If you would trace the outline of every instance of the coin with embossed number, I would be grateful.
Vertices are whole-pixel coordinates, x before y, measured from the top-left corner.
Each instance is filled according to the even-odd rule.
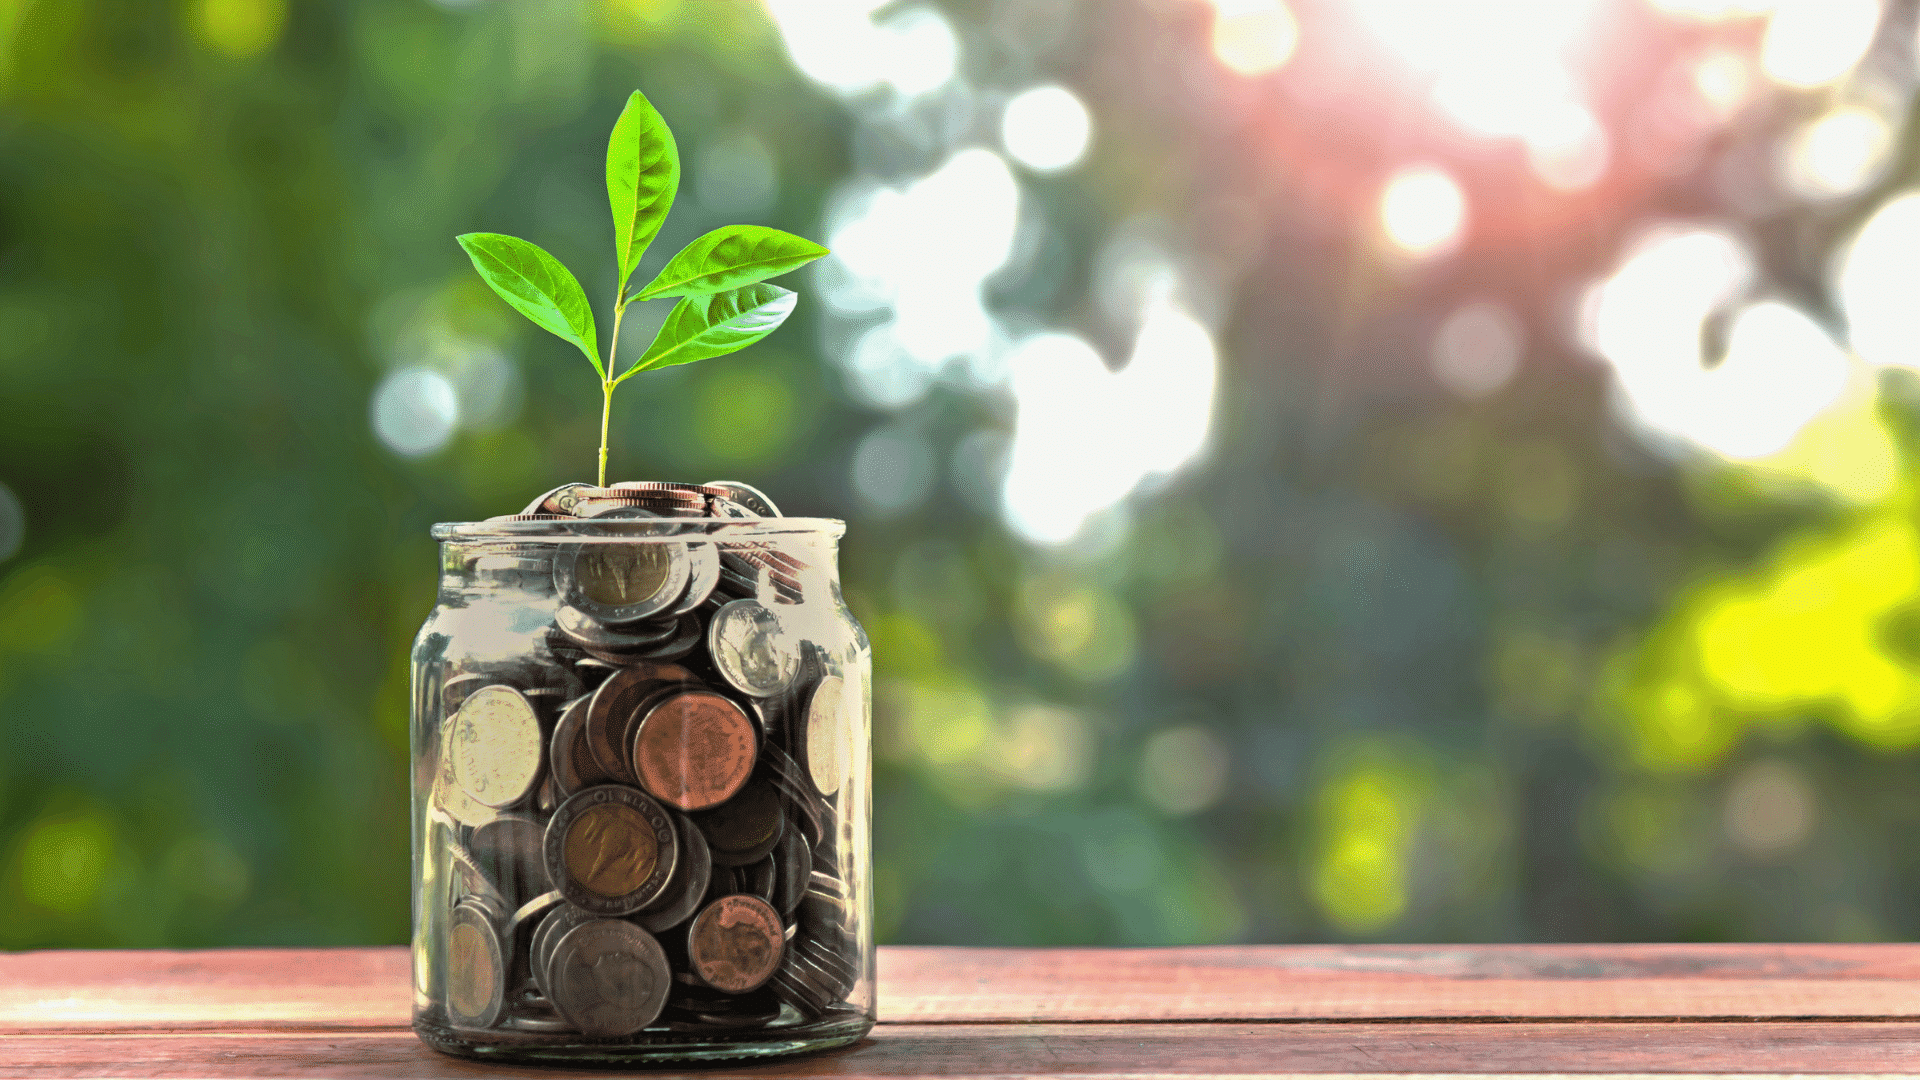
[[[708,985],[728,993],[746,993],[764,985],[782,963],[785,944],[783,923],[770,905],[758,897],[737,894],[719,898],[698,914],[689,931],[689,959],[695,974]]]
[[[520,692],[503,684],[480,688],[469,695],[453,717],[448,742],[455,778],[465,793],[485,806],[506,807],[527,796],[540,773],[542,739],[538,719],[532,706]]]
[[[573,904],[599,915],[625,915],[655,902],[673,875],[679,846],[674,826],[664,810],[643,792],[617,784],[586,788],[563,802],[548,823],[543,843],[548,876]]]
[[[668,961],[658,942],[639,926],[621,919],[595,919],[571,928],[555,942],[549,966],[553,1004],[584,1035],[606,1038],[628,1036],[654,1022],[664,1007],[672,982]]]

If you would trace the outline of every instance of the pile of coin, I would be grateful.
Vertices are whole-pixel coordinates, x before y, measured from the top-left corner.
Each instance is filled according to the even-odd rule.
[[[795,630],[808,567],[762,540],[734,539],[690,521],[681,533],[660,519],[777,517],[773,503],[745,484],[568,485],[546,494],[510,520],[590,518],[607,524],[576,543],[525,545],[492,563],[543,597],[550,588],[551,623],[528,654],[448,672],[435,694],[442,736],[428,813],[450,863],[442,1003],[453,1028],[619,1040],[643,1032],[741,1030],[826,1017],[842,1009],[863,972],[852,891],[841,861],[845,840],[836,801],[853,767],[851,699],[829,650]]]

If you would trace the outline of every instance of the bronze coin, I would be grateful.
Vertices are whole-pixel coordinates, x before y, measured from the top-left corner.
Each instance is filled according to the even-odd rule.
[[[777,913],[763,900],[754,896],[732,895],[715,900],[696,917],[689,932],[689,958],[695,974],[712,988],[736,994],[749,992],[765,984],[782,963],[785,947],[784,927]]]
[[[661,806],[641,791],[618,784],[586,788],[563,802],[548,823],[544,839],[544,854],[548,877],[570,902],[597,915],[626,915],[657,901],[676,869],[679,844],[672,821]]]
[[[740,790],[752,773],[757,755],[755,726],[745,712],[730,699],[708,690],[689,690],[670,695],[647,710],[634,734],[631,762],[642,788],[668,804],[683,811],[705,810],[725,802]]]
[[[727,866],[741,866],[756,862],[765,857],[780,842],[785,823],[781,795],[764,779],[755,777],[728,801],[694,818],[706,838],[715,863]]]

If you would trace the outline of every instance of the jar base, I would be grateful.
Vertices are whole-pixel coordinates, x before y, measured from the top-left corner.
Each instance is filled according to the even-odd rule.
[[[577,1035],[514,1036],[510,1033],[457,1030],[417,1017],[412,1025],[419,1038],[435,1051],[469,1059],[505,1063],[627,1066],[651,1063],[717,1061],[788,1056],[845,1047],[864,1038],[874,1025],[873,1018],[856,1014],[783,1027],[725,1032],[645,1032],[621,1040],[599,1040]]]

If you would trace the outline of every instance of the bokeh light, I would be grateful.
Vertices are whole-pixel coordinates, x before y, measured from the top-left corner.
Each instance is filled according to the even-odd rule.
[[[1920,320],[1913,317],[1913,299],[1920,288],[1920,194],[1905,194],[1891,200],[1874,212],[1840,251],[1833,286],[1846,318],[1851,346],[1860,357],[1872,364],[1920,367]]]
[[[1430,354],[1433,372],[1440,383],[1465,400],[1484,398],[1505,386],[1519,368],[1525,341],[1523,327],[1510,309],[1495,301],[1478,301],[1463,305],[1448,315],[1433,337]]]
[[[392,372],[382,380],[374,392],[371,407],[371,420],[375,435],[393,452],[406,457],[418,457],[433,453],[444,447],[454,432],[459,416],[458,399],[452,383],[438,371],[422,368],[407,368]]]
[[[1819,86],[1840,78],[1857,64],[1873,40],[1882,14],[1879,0],[1776,0],[1762,44],[1759,60],[1766,75],[1782,85],[1799,88]]]
[[[1212,33],[1212,51],[1224,66],[1241,75],[1251,76],[1265,74],[1283,67],[1292,56],[1299,42],[1299,26],[1291,10],[1283,0],[1213,0],[1216,11]]]
[[[1092,120],[1083,102],[1070,90],[1055,83],[1024,90],[1007,103],[1002,118],[1002,141],[1013,160],[1044,175],[1072,169],[1085,156],[1092,134]]]
[[[1407,255],[1423,258],[1444,254],[1458,241],[1466,225],[1467,208],[1465,195],[1456,181],[1440,168],[1422,165],[1402,170],[1390,178],[1382,191],[1380,202],[1380,221],[1386,240]]]
[[[1853,195],[1876,181],[1885,167],[1894,135],[1889,123],[1876,112],[1858,105],[1830,110],[1795,132],[1784,146],[1782,169],[1787,185],[1796,193],[1808,199],[1825,199]]]

